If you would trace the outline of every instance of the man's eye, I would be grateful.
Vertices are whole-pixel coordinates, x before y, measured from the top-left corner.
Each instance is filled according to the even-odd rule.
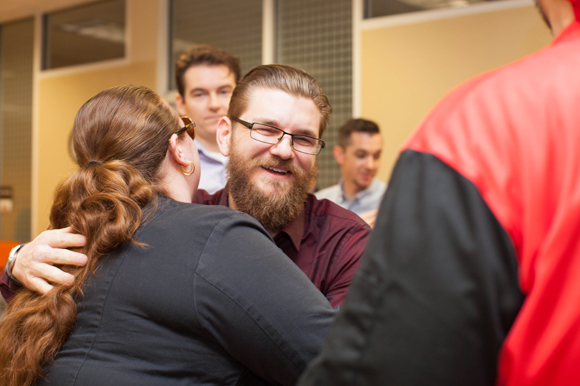
[[[299,136],[294,136],[294,144],[304,146],[314,146],[316,142],[317,141],[312,138]]]
[[[262,135],[269,136],[277,136],[280,132],[280,131],[273,128],[271,128],[260,126],[254,126],[254,131],[255,131]]]

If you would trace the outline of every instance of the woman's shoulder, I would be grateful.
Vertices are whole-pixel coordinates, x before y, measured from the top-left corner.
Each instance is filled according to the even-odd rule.
[[[259,222],[249,215],[221,205],[210,205],[187,203],[179,202],[167,197],[162,196],[159,200],[157,209],[152,217],[156,217],[158,221],[171,223],[173,227],[178,227],[187,229],[196,228],[212,229],[221,224],[228,224],[245,225],[254,228],[259,228],[263,229]]]
[[[242,239],[246,240],[253,237],[261,238],[266,241],[269,237],[267,233],[256,220],[245,214],[225,207],[183,203],[161,196],[154,210],[147,216],[135,235],[135,240],[147,246],[143,253],[157,253],[154,251],[166,251],[171,254],[173,261],[194,266],[208,248],[215,244],[232,246]],[[251,236],[260,234],[260,236]]]

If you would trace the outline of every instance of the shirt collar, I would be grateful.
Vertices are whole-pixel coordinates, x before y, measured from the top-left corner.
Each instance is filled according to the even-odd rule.
[[[342,178],[339,182],[339,197],[340,202],[339,204],[349,203],[349,201],[344,192],[344,181]]]
[[[227,162],[227,157],[222,154],[219,152],[215,152],[207,150],[196,138],[194,141],[199,154],[224,164]]]
[[[304,208],[297,217],[293,220],[287,223],[273,239],[277,239],[283,233],[289,237],[293,244],[296,250],[299,251],[300,249],[303,233],[304,235],[305,210],[308,200],[305,204]],[[219,198],[217,205],[229,206],[229,202],[228,185],[220,192],[223,192]]]
[[[219,190],[220,195],[218,198],[217,206],[218,205],[229,207],[229,196],[228,187],[226,183],[226,187],[220,191]]]
[[[281,234],[279,233],[284,233],[291,239],[296,251],[300,250],[301,243],[304,232],[305,214],[305,209],[303,209],[298,216],[293,220],[287,223],[280,231],[276,238]]]
[[[344,192],[344,187],[343,189],[344,182],[345,181],[341,179],[339,183],[341,196],[339,197],[342,201],[342,203],[353,203],[358,200],[360,200],[366,196],[371,194],[372,192],[375,188],[377,183],[376,178],[373,178],[373,179],[367,188],[364,189],[355,195],[351,201],[349,201]]]

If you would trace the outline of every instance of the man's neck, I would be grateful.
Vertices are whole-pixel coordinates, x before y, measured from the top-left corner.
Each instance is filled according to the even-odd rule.
[[[203,135],[199,135],[199,133],[196,133],[196,140],[203,146],[205,150],[218,153],[220,152],[220,150],[215,137],[214,136],[213,141],[209,138],[205,138]]]
[[[351,182],[345,181],[344,179],[342,188],[345,196],[349,201],[355,198],[357,194],[364,190],[364,189],[357,185]]]
[[[545,4],[544,9],[545,14],[549,21],[554,39],[575,20],[576,20],[574,10],[571,2],[567,0],[558,0],[549,2],[549,5]],[[547,2],[542,2],[542,4],[546,3]]]
[[[238,207],[236,205],[231,193],[228,193],[228,206],[232,209],[239,211]],[[266,230],[273,239],[280,231],[280,229],[275,230],[269,229],[265,227]]]

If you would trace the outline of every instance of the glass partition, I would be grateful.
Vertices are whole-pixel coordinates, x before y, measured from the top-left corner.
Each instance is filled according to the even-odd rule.
[[[109,0],[45,14],[43,18],[43,57],[42,66],[44,70],[97,62],[107,60],[123,58],[125,54],[125,0]]]

